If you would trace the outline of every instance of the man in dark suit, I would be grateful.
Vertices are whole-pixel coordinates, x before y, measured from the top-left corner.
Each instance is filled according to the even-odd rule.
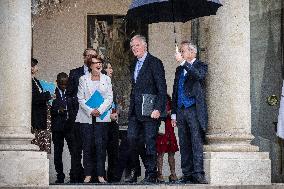
[[[68,120],[67,106],[66,93],[66,89],[68,81],[68,76],[66,73],[62,72],[57,75],[57,87],[55,91],[55,96],[56,96],[52,103],[51,110],[51,123],[52,139],[54,146],[54,161],[55,169],[57,173],[57,179],[54,183],[64,183],[65,173],[64,175],[63,168],[62,156],[64,144],[64,139],[66,140],[70,155],[71,155],[72,149],[72,132],[70,125],[67,120]],[[72,170],[71,168],[69,175],[70,173],[70,178],[74,177],[73,176]]]
[[[131,40],[130,45],[133,53],[136,58],[134,62],[135,66],[133,71],[132,86],[130,97],[129,118],[128,131],[127,136],[130,149],[132,167],[135,167],[138,155],[137,142],[141,132],[144,137],[143,141],[146,146],[146,162],[145,166],[146,170],[144,182],[149,182],[153,183],[156,182],[156,140],[161,112],[164,112],[166,103],[167,85],[166,87],[165,73],[162,61],[147,52],[147,45],[145,37],[136,34]],[[157,96],[151,116],[142,116],[142,94],[152,94]]]
[[[89,48],[84,50],[83,56],[84,60],[84,65],[78,68],[76,68],[70,71],[68,85],[66,91],[67,103],[68,109],[69,121],[72,125],[73,129],[73,151],[71,157],[71,169],[73,170],[74,174],[73,178],[70,178],[70,182],[75,183],[79,182],[83,182],[84,177],[83,172],[84,174],[83,168],[81,163],[82,155],[82,141],[80,135],[80,125],[79,123],[75,123],[76,118],[79,107],[77,96],[79,82],[79,78],[89,72],[87,65],[87,61],[92,55],[96,55],[97,54],[96,50],[92,49],[93,48]]]
[[[181,165],[183,176],[180,180],[181,183],[190,183],[203,184],[207,183],[204,176],[203,159],[203,137],[207,127],[208,118],[207,113],[207,108],[205,100],[205,96],[203,86],[205,77],[207,73],[207,65],[196,59],[197,49],[194,45],[187,41],[183,41],[181,44],[181,54],[177,53],[176,57],[177,61],[181,63],[176,70],[172,98],[172,126],[178,126],[178,131],[180,148],[181,158]]]

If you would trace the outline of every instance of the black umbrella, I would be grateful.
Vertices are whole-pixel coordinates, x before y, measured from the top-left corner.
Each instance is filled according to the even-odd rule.
[[[143,23],[152,24],[150,23],[165,22],[185,22],[192,19],[205,16],[215,15],[218,9],[222,5],[219,0],[133,0],[130,6],[126,16],[127,20],[139,21]]]
[[[219,0],[133,0],[131,4],[127,13],[126,18],[128,21],[137,22],[148,24],[160,22],[185,22],[195,18],[212,15],[215,15],[219,7],[223,6],[222,5]],[[174,34],[176,32],[174,26]],[[175,41],[176,44],[176,38]]]

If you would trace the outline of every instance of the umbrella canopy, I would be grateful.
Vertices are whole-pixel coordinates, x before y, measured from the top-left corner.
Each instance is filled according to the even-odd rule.
[[[126,15],[126,19],[130,21],[138,21],[149,24],[153,23],[162,22],[185,22],[192,19],[205,16],[215,15],[218,9],[222,5],[219,0],[133,0]]]

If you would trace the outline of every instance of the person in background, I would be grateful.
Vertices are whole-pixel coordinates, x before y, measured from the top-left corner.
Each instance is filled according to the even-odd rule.
[[[66,89],[68,81],[68,76],[66,73],[62,72],[57,75],[57,87],[55,90],[55,98],[52,103],[51,110],[51,125],[52,139],[54,146],[54,161],[55,169],[57,173],[57,179],[54,183],[64,183],[65,175],[63,171],[63,167],[62,156],[64,144],[64,139],[66,140],[70,155],[72,154],[72,135],[71,124],[67,121],[69,121],[68,116],[68,109],[66,95]],[[70,173],[70,178],[72,178],[72,170],[71,168],[69,175]]]
[[[92,57],[90,56],[97,55],[97,51],[96,50],[91,48],[88,48],[84,50],[83,54],[83,58],[84,62],[83,66],[73,69],[70,71],[69,76],[66,92],[68,111],[68,121],[71,125],[70,126],[73,131],[71,132],[73,133],[72,146],[71,165],[71,169],[74,174],[72,178],[70,178],[70,182],[73,183],[79,183],[83,182],[84,178],[84,171],[81,163],[82,157],[82,141],[80,131],[80,127],[81,125],[75,122],[75,121],[79,107],[79,105],[77,95],[79,82],[79,78],[84,75],[89,74],[89,69],[87,65],[87,60]]]
[[[177,181],[177,177],[175,171],[175,157],[174,159],[175,154],[178,150],[178,147],[176,137],[174,132],[174,128],[171,123],[171,98],[168,94],[167,97],[167,103],[166,107],[167,111],[167,116],[165,120],[165,125],[159,127],[166,127],[162,129],[164,129],[164,133],[159,133],[157,139],[157,154],[158,152],[157,163],[158,170],[157,181],[160,182],[164,182],[163,173],[162,175],[163,163],[163,158],[165,153],[168,153],[168,161],[170,169],[171,174],[169,177],[169,181],[170,183],[174,183]]]
[[[50,153],[50,134],[47,130],[47,118],[48,102],[51,98],[51,96],[49,92],[48,91],[44,92],[41,84],[37,78],[35,77],[39,70],[37,66],[38,62],[35,58],[31,58],[31,64],[32,86],[32,110],[31,121],[32,131],[35,135],[35,139],[32,140],[32,144],[35,144],[39,146],[40,150],[41,151],[45,151],[49,153]]]
[[[84,173],[85,177],[84,182],[87,183],[91,182],[93,171],[93,169],[97,169],[96,170],[97,179],[99,183],[106,183],[106,180],[104,179],[105,173],[106,149],[107,141],[108,123],[111,122],[110,115],[110,111],[113,100],[113,94],[111,81],[110,77],[106,75],[101,73],[102,67],[102,59],[97,55],[93,55],[87,62],[90,73],[80,77],[79,81],[78,92],[77,96],[79,104],[79,109],[76,118],[76,122],[80,124],[81,135],[83,150],[83,157]],[[89,102],[88,101],[97,90],[103,98],[103,102],[99,106],[98,108],[93,108],[85,103]],[[95,155],[96,164],[94,166],[94,157],[94,153]],[[107,113],[105,116],[105,111]]]
[[[108,125],[108,133],[107,152],[108,160],[107,177],[107,181],[110,182],[118,182],[120,179],[116,177],[117,166],[118,162],[119,139],[119,126],[117,122],[118,119],[117,104],[115,100],[116,98],[115,91],[113,97],[112,111],[110,115],[111,121]],[[109,76],[112,80],[113,70],[112,66],[110,62],[106,62],[103,64],[103,68],[102,73],[107,74],[105,75]]]
[[[180,65],[176,68],[172,98],[172,113],[171,117],[173,126],[178,126],[178,131],[181,159],[181,165],[183,176],[178,182],[185,183],[206,184],[207,182],[204,175],[203,156],[203,137],[205,132],[206,132],[208,120],[207,107],[205,99],[204,82],[208,68],[206,64],[196,59],[197,47],[188,41],[183,41],[181,44],[181,53],[176,53],[176,60]]]

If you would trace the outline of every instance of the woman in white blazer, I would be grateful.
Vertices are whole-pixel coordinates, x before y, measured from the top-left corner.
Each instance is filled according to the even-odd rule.
[[[102,59],[97,56],[93,56],[88,60],[87,64],[90,70],[90,73],[80,77],[79,81],[78,92],[77,96],[79,104],[79,109],[76,118],[76,122],[82,123],[81,130],[83,150],[83,159],[84,171],[85,177],[84,182],[90,182],[93,173],[95,168],[96,174],[100,183],[104,183],[106,182],[103,176],[105,175],[106,147],[108,126],[107,122],[111,122],[110,115],[110,110],[113,100],[113,94],[111,81],[110,77],[101,73],[102,67]],[[103,103],[96,109],[89,107],[86,103],[94,93],[96,90],[101,94],[104,99]],[[101,115],[105,113],[107,112],[106,116],[102,118]],[[93,160],[96,159],[95,165]],[[96,157],[94,158],[94,153]]]

